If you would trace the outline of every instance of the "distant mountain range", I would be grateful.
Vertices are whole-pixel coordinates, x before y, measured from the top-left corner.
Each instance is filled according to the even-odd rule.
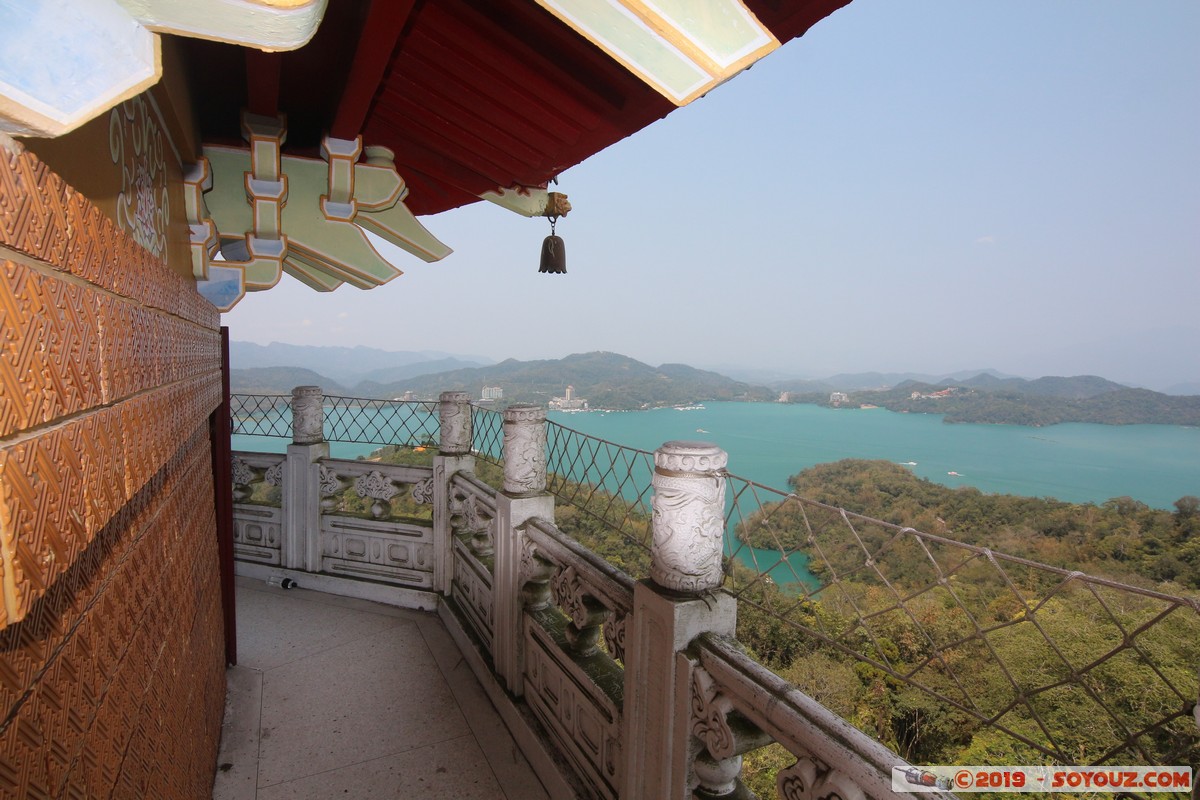
[[[666,364],[654,367],[622,355],[604,352],[568,355],[564,359],[531,361],[508,360],[492,366],[468,368],[413,377],[397,383],[364,383],[355,388],[373,397],[398,396],[406,390],[431,397],[441,391],[460,390],[479,397],[484,386],[498,386],[503,389],[505,401],[547,403],[551,397],[564,396],[568,385],[572,386],[576,397],[587,399],[592,408],[635,409],[671,405],[682,405],[705,400],[773,400],[778,394],[769,388],[736,381],[715,373],[677,364]]]
[[[578,354],[555,360],[525,361],[510,360],[486,366],[461,366],[470,362],[448,355],[363,372],[360,359],[357,366],[338,362],[337,357],[362,356],[358,349],[338,348],[335,354],[309,352],[326,348],[275,349],[279,357],[301,360],[309,366],[244,366],[231,346],[231,383],[236,393],[288,393],[296,385],[320,385],[327,394],[379,398],[399,397],[410,391],[421,397],[434,398],[442,391],[466,391],[478,399],[484,386],[500,386],[506,402],[548,402],[551,397],[564,396],[568,385],[574,386],[574,396],[587,399],[592,408],[635,409],[671,405],[684,405],[705,400],[775,400],[779,394],[773,389],[733,380],[719,374],[679,364],[664,364],[656,368],[620,354],[601,352]],[[328,372],[317,372],[333,365],[337,374],[362,376],[356,383],[338,381]],[[367,352],[372,360],[383,361],[382,351]],[[261,351],[249,350],[256,357],[262,358]],[[408,358],[417,354],[388,354]]]
[[[345,386],[352,386],[362,381],[393,382],[415,375],[492,364],[493,360],[478,356],[458,356],[438,351],[390,351],[362,346],[348,347],[294,345],[275,342],[265,345],[235,341],[230,344],[231,367],[235,369],[248,369],[264,367],[299,367],[313,371]]]
[[[828,405],[879,405],[898,411],[944,414],[947,422],[981,422],[1041,425],[1065,422],[1200,424],[1200,397],[1177,397],[1130,387],[1096,376],[1021,378],[990,370],[968,371],[941,376],[901,373],[842,374],[819,380],[789,380],[760,384],[676,363],[654,367],[617,353],[597,352],[571,355],[561,359],[479,363],[480,357],[434,352],[391,352],[371,348],[314,347],[274,344],[266,346],[235,342],[231,346],[233,391],[243,393],[288,393],[297,385],[321,385],[327,394],[379,398],[402,397],[407,391],[430,400],[442,391],[459,390],[479,399],[484,387],[501,387],[505,402],[546,402],[565,395],[568,384],[594,408],[635,409],[717,400],[772,401],[786,391],[790,401]],[[847,393],[847,399],[834,404],[832,393]]]
[[[984,375],[1003,380],[1012,377],[991,369],[977,369],[937,375],[918,373],[886,373],[876,372],[854,373],[842,373],[825,378],[812,380],[804,379],[776,380],[769,383],[771,387],[783,392],[853,391],[889,389],[899,384],[911,381],[934,384],[950,381],[961,381]]]

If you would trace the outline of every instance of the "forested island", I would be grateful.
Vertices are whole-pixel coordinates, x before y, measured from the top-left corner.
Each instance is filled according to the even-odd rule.
[[[1071,422],[1122,425],[1141,424],[1200,425],[1200,396],[1173,396],[1145,389],[1131,388],[1095,376],[1047,377],[1031,381],[1020,379],[1000,380],[984,374],[963,382],[934,384],[907,381],[889,389],[856,391],[845,393],[815,392],[789,393],[786,401],[837,407],[879,406],[896,412],[942,414],[946,423],[974,423],[1043,426]]]
[[[1200,754],[1191,713],[1200,648],[1195,609],[1186,605],[1169,614],[1161,601],[1127,592],[1096,590],[1064,579],[1075,571],[1197,601],[1200,584],[1200,497],[1182,496],[1171,511],[1157,510],[1124,496],[1095,505],[946,488],[888,462],[848,460],[807,468],[788,482],[796,495],[892,523],[1059,568],[1059,573],[975,554],[852,518],[854,533],[839,514],[793,503],[769,504],[737,526],[738,539],[764,547],[794,549],[810,556],[809,569],[822,585],[836,585],[797,602],[797,589],[754,581],[741,565],[731,564],[733,585],[749,586],[739,607],[738,635],[762,661],[817,700],[917,764],[1044,764],[1049,743],[1065,763],[1087,764],[1108,756],[1126,734],[1175,714],[1174,721],[1139,738],[1139,763],[1194,763]],[[775,765],[768,750],[749,758],[750,767],[769,773]],[[1009,734],[979,720],[993,717]],[[897,676],[909,676],[929,691],[916,688]],[[952,701],[939,703],[930,690]]]
[[[1200,498],[1188,495],[1175,500],[1173,511],[1155,509],[1129,497],[1117,497],[1100,504],[1076,504],[1053,499],[984,493],[972,487],[951,488],[916,476],[907,467],[889,462],[850,459],[813,466],[788,479],[789,490],[802,497],[849,510],[861,515],[1056,566],[1129,583],[1173,582],[1183,589],[1200,589]],[[744,528],[741,537],[755,546],[804,549],[807,532],[799,520],[774,519],[770,531]],[[841,558],[835,550],[824,553],[832,563]],[[821,564],[812,567],[820,578]]]

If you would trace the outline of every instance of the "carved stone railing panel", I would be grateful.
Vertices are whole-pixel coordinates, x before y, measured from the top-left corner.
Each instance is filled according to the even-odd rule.
[[[835,796],[843,800],[866,800],[870,798],[910,797],[914,800],[953,797],[950,793],[898,793],[892,790],[892,767],[908,765],[897,755],[746,655],[732,639],[704,633],[692,644],[699,661],[695,673],[704,675],[693,684],[693,726],[701,740],[724,753],[746,751],[736,743],[738,736],[733,717],[742,718],[797,757],[797,762],[777,775],[778,795],[789,800],[824,800]],[[719,711],[726,713],[728,735],[717,725],[700,719],[711,719]],[[725,740],[734,744],[724,747]]]
[[[361,475],[355,480],[354,487],[356,494],[361,498],[369,498],[374,501],[371,506],[371,513],[377,520],[391,515],[390,501],[400,490],[392,481],[384,477],[380,470],[373,470],[365,475]]]
[[[621,776],[621,712],[623,705],[623,671],[606,654],[595,652],[589,656],[574,655],[565,631],[565,618],[551,609],[525,614],[524,649],[525,655],[524,698],[560,749],[597,797],[617,798]]]
[[[378,520],[400,520],[407,521],[433,519],[429,491],[433,479],[432,468],[327,458],[321,460],[318,471],[319,477],[320,506],[324,515],[367,517]]]
[[[281,529],[282,509],[273,507],[244,504],[236,504],[234,508],[234,558],[243,561],[273,565],[279,565],[281,556]]]
[[[578,772],[595,787],[600,797],[618,796],[623,762],[619,757],[624,697],[624,668],[615,660],[624,656],[624,625],[632,610],[634,580],[543,520],[535,519],[518,529],[523,538],[521,573],[525,603],[525,697],[543,724],[552,731]],[[605,650],[597,646],[603,631]]]
[[[411,588],[427,590],[433,588],[434,545],[432,528],[394,521],[374,520],[336,515],[323,515],[321,526],[321,571],[329,574],[369,579]]]
[[[488,651],[492,652],[494,639],[493,616],[494,527],[496,515],[495,490],[468,474],[456,473],[450,480],[448,512],[451,516],[452,546],[451,594],[456,604]]]
[[[333,497],[344,488],[337,474],[324,464],[318,464],[318,490],[321,498],[320,503],[323,512],[332,512],[337,504]]]
[[[813,758],[801,757],[794,764],[778,773],[776,782],[777,792],[782,800],[823,800],[836,797],[840,800],[867,800],[867,796],[856,782],[845,773]]]
[[[452,544],[453,569],[452,578],[452,595],[456,604],[466,617],[488,652],[493,652],[493,608],[492,575],[473,555],[468,546],[456,538]]]
[[[236,504],[278,507],[281,503],[280,492],[275,490],[282,486],[284,455],[254,453],[238,451],[233,453],[231,466],[234,500]]]

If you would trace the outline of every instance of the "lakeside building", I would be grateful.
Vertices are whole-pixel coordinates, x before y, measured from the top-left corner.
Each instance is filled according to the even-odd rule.
[[[575,390],[573,385],[567,385],[564,396],[551,398],[548,404],[550,409],[562,411],[571,411],[588,410],[588,399],[580,398],[575,396]]]
[[[494,387],[483,387],[481,391],[481,400],[488,402],[494,402],[503,399],[504,395],[502,387],[496,386]]]

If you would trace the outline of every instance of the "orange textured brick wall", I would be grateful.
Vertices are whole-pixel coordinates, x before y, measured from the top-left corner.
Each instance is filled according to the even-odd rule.
[[[208,418],[220,399],[218,316],[187,279],[165,267],[32,155],[0,136],[0,587],[0,797],[199,798],[209,796],[224,700],[224,658]]]

